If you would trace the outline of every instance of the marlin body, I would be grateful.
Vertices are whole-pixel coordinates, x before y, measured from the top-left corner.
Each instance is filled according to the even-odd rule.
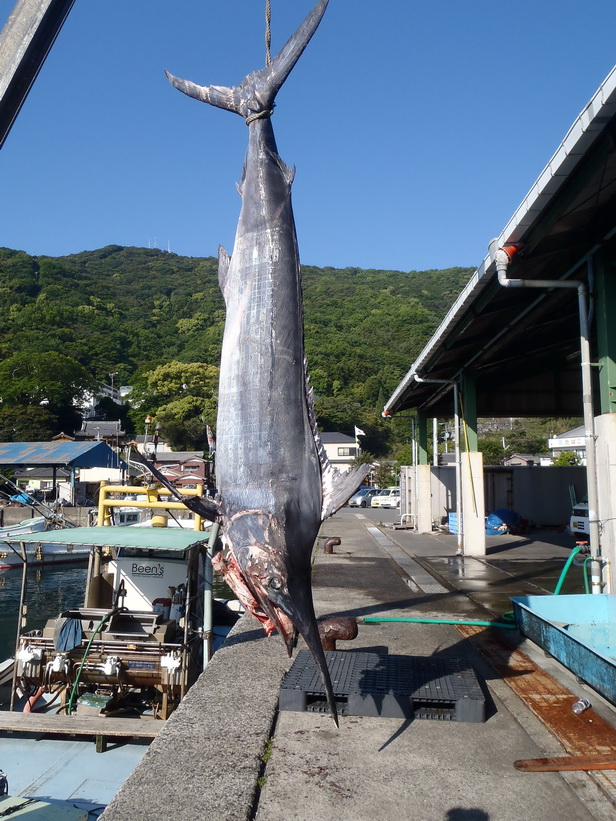
[[[201,87],[168,75],[173,85],[190,96],[241,115],[248,123],[249,137],[242,182],[239,186],[242,204],[232,257],[222,247],[219,251],[219,281],[226,305],[226,320],[221,359],[217,428],[217,459],[218,513],[226,554],[218,563],[241,598],[264,624],[266,632],[280,631],[291,654],[296,628],[302,634],[320,669],[332,712],[337,722],[335,702],[316,623],[311,590],[311,554],[322,521],[345,503],[367,473],[367,465],[343,475],[329,464],[318,434],[304,359],[302,293],[298,250],[291,200],[292,171],[279,157],[271,121],[275,96],[315,31],[325,11],[328,0],[320,0],[269,67],[247,76],[238,88]]]

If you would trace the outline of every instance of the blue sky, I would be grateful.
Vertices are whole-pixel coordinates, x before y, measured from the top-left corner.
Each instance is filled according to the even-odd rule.
[[[331,0],[321,26],[280,93],[273,122],[282,159],[297,167],[293,198],[302,263],[323,266],[412,270],[479,265],[491,237],[499,234],[574,121],[614,65],[615,0],[519,0],[513,4],[491,0]],[[216,255],[219,243],[231,251],[240,204],[235,184],[240,178],[248,130],[239,117],[187,98],[168,85],[163,69],[200,84],[234,85],[264,63],[264,0],[77,0],[0,154],[0,245],[39,255],[63,255],[113,244],[158,247],[189,256]],[[278,51],[312,6],[311,0],[272,0],[272,52]],[[0,26],[7,19],[15,0],[0,0]]]

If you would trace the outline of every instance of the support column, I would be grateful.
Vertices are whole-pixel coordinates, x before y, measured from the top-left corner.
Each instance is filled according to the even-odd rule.
[[[477,450],[476,452],[462,452],[462,501],[464,513],[463,555],[467,556],[486,556],[484,483],[483,482],[483,454]]]
[[[417,414],[417,442],[418,464],[423,465],[427,464],[428,458],[427,445],[428,447],[428,420],[425,412],[419,410]]]
[[[602,249],[593,257],[595,302],[598,363],[601,413],[616,413],[616,324],[614,320],[616,313],[616,291],[611,283],[616,272],[615,258]]]
[[[614,503],[616,496],[616,413],[606,413],[595,418],[597,464],[598,494],[597,504],[601,535],[600,539],[601,557],[609,562],[601,574],[602,581],[607,583],[601,592],[616,594],[616,522],[613,515]]]
[[[593,257],[597,349],[601,415],[595,415],[596,455],[596,466],[598,493],[597,504],[600,527],[600,554],[609,563],[601,574],[602,581],[607,583],[602,592],[614,594],[616,590],[616,521],[613,513],[616,496],[616,328],[614,322],[616,307],[616,292],[611,284],[616,271],[616,258],[613,252],[603,247]]]
[[[476,387],[472,373],[464,372],[461,382],[462,440],[462,500],[464,515],[463,554],[467,556],[484,556],[486,552],[485,523],[485,507],[483,469],[483,455],[478,449],[476,398]]]
[[[428,421],[425,413],[420,411],[417,417],[417,446],[418,462],[415,469],[416,495],[417,504],[416,515],[416,529],[418,533],[430,533],[432,529],[431,498],[431,467],[428,463],[427,443],[428,439]]]

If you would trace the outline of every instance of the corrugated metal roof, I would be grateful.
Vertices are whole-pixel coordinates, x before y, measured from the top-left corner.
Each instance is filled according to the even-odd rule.
[[[116,468],[120,466],[121,461],[116,453],[105,442],[87,442],[56,441],[52,442],[14,443],[0,443],[0,466],[26,466],[37,467],[46,466],[93,467]]]
[[[394,413],[406,407],[420,406],[428,394],[438,394],[443,387],[420,385],[415,380],[415,374],[427,376],[447,344],[448,337],[458,328],[472,317],[471,307],[482,298],[482,293],[496,277],[493,253],[500,246],[522,239],[540,220],[555,201],[555,196],[569,179],[598,139],[608,127],[616,113],[616,70],[615,66],[576,120],[552,157],[496,241],[490,242],[490,251],[468,282],[429,341],[420,353],[385,405],[385,412]],[[452,380],[462,368],[470,364],[461,352],[456,362],[437,375]],[[540,278],[558,278],[568,264],[553,267],[556,273],[542,271]],[[422,397],[418,402],[411,399],[412,395]],[[597,195],[594,188],[587,198]],[[560,245],[567,246],[563,239]]]
[[[199,542],[207,542],[213,533],[215,539],[218,529],[217,525],[207,531],[184,530],[180,528],[132,527],[123,527],[105,526],[103,527],[86,527],[58,530],[5,539],[9,543],[17,545],[21,543],[47,543],[107,547],[130,547],[153,550],[182,551]]]

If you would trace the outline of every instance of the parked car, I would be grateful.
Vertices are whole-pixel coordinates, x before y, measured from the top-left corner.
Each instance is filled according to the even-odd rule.
[[[380,492],[371,499],[371,507],[376,508],[397,508],[400,504],[400,487],[390,487],[380,491]]]
[[[358,506],[363,508],[370,506],[371,500],[376,494],[380,493],[380,490],[376,488],[362,488],[351,497],[348,503],[351,506]]]

